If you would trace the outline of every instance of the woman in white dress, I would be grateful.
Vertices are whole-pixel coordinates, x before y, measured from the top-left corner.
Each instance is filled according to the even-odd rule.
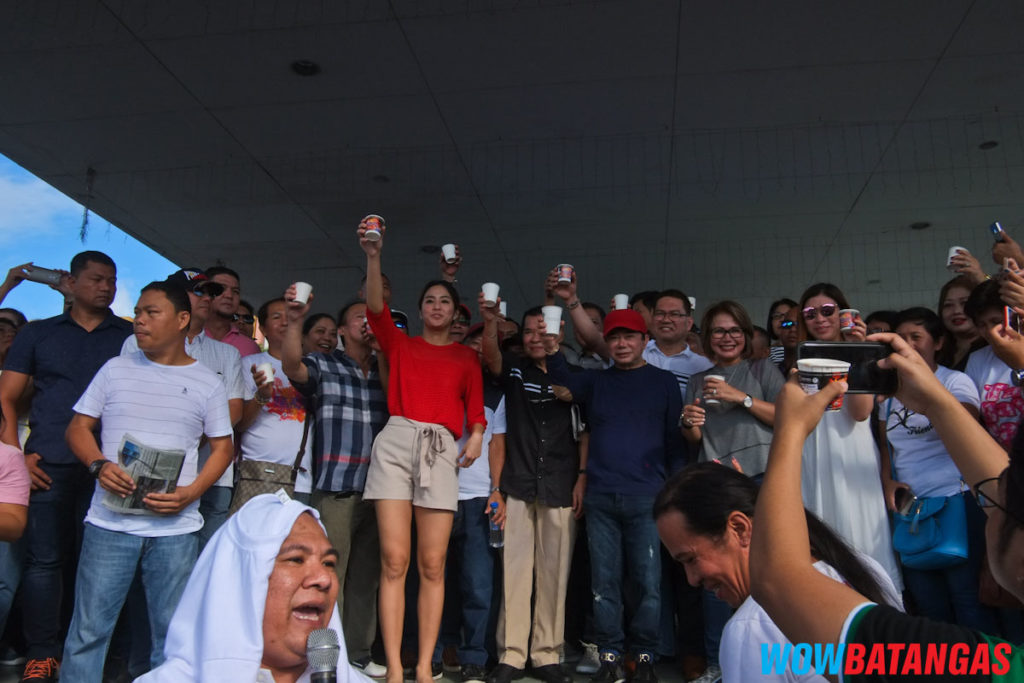
[[[870,556],[884,568],[898,588],[903,589],[900,573],[891,545],[891,537],[880,476],[879,452],[872,434],[870,420],[875,402],[873,394],[845,395],[841,410],[827,412],[804,444],[802,490],[804,505],[827,524],[853,548]],[[798,320],[802,339],[825,341],[864,341],[867,328],[858,315],[852,329],[841,330],[839,311],[850,307],[843,293],[834,284],[818,283],[808,288],[800,298],[800,316]]]

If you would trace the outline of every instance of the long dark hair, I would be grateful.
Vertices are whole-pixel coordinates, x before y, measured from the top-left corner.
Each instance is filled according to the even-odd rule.
[[[770,341],[774,341],[778,338],[773,331],[772,320],[777,308],[783,305],[789,306],[791,308],[797,308],[798,306],[797,302],[785,297],[773,301],[769,308],[767,320],[767,329]]]
[[[753,520],[759,486],[748,477],[728,467],[715,463],[708,462],[688,466],[670,479],[658,494],[654,504],[653,514],[656,519],[673,510],[683,514],[691,531],[718,540],[725,532],[729,515],[736,510]],[[832,566],[853,588],[873,602],[887,604],[884,593],[873,575],[842,540],[826,525],[814,515],[805,509],[806,518],[812,555]]]

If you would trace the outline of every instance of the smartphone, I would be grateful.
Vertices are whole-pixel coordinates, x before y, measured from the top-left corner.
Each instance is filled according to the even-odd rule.
[[[1008,329],[1013,329],[1019,334],[1022,330],[1022,322],[1020,316],[1017,315],[1012,308],[1008,306],[1004,306],[1004,326]]]
[[[1005,232],[1001,226],[999,222],[993,222],[989,227],[993,237],[996,242],[1001,242],[1005,241]]]
[[[797,359],[806,358],[824,358],[849,362],[851,366],[847,382],[849,386],[847,393],[853,394],[860,393],[891,395],[895,393],[898,386],[898,379],[896,371],[883,369],[878,366],[878,360],[889,356],[893,351],[890,345],[879,342],[838,342],[806,341],[800,343],[797,348]]]
[[[895,491],[895,503],[897,512],[902,515],[909,515],[913,510],[918,499],[911,489],[907,488],[900,488]]]

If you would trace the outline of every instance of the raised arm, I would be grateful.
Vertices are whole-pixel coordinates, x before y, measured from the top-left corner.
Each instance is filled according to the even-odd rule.
[[[489,372],[496,378],[501,376],[502,370],[502,357],[497,335],[498,307],[501,301],[500,296],[494,306],[485,306],[482,291],[478,296],[479,311],[484,324],[482,344],[484,362]]]
[[[293,384],[306,384],[309,379],[308,369],[302,361],[302,323],[310,308],[314,295],[311,293],[306,304],[302,304],[294,300],[295,294],[293,283],[285,292],[287,326],[284,333],[281,349],[282,370]]]
[[[574,271],[571,283],[558,282],[558,274],[556,270],[552,270],[548,275],[546,282],[546,290],[552,291],[556,297],[564,302],[574,326],[587,346],[592,349],[605,360],[610,360],[611,356],[601,331],[594,324],[582,306],[578,293],[578,282],[577,275]]]
[[[382,225],[380,239],[376,241],[366,240],[366,226],[365,220],[360,222],[357,232],[359,237],[360,246],[367,255],[366,290],[367,308],[375,314],[380,314],[384,307],[383,282],[381,263],[381,253],[384,236],[384,229]]]

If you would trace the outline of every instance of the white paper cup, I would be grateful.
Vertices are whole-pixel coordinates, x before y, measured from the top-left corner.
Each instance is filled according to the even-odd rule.
[[[499,304],[499,313],[502,318],[507,318],[507,305],[505,301],[501,301]]]
[[[948,252],[946,267],[952,272],[956,272],[954,264],[952,262],[953,257],[957,255],[959,250],[969,253],[969,252],[965,247],[959,246],[951,246]]]
[[[272,384],[274,377],[274,367],[272,363],[268,362],[264,362],[256,365],[256,370],[263,373],[265,377],[263,384]]]
[[[558,306],[542,306],[542,312],[546,329],[546,333],[550,335],[558,335],[560,331],[560,327],[562,312],[562,308]]]
[[[714,397],[708,398],[706,394],[703,400],[704,405],[716,405],[720,404],[720,400]],[[711,379],[717,379],[724,382],[726,378],[722,375],[712,374],[714,375],[708,375],[705,377],[705,381]]]
[[[487,282],[482,285],[482,291],[484,298],[484,304],[489,307],[493,307],[497,302],[500,287],[497,283]]]
[[[380,241],[385,224],[384,218],[375,214],[366,215],[363,220],[366,224],[365,238],[369,241]]]
[[[312,285],[305,282],[294,282],[295,292],[295,296],[294,301],[303,304],[307,303],[309,296],[312,291]]]
[[[800,384],[806,394],[814,394],[819,392],[833,380],[847,380],[851,363],[838,360],[817,358],[797,359],[798,379]],[[842,406],[844,396],[841,395],[830,403],[826,410],[832,411],[839,410]]]
[[[621,293],[614,295],[614,310],[625,310],[629,308],[629,295]]]
[[[453,264],[457,261],[456,248],[455,244],[450,243],[442,246],[442,251],[444,259],[448,264]]]

